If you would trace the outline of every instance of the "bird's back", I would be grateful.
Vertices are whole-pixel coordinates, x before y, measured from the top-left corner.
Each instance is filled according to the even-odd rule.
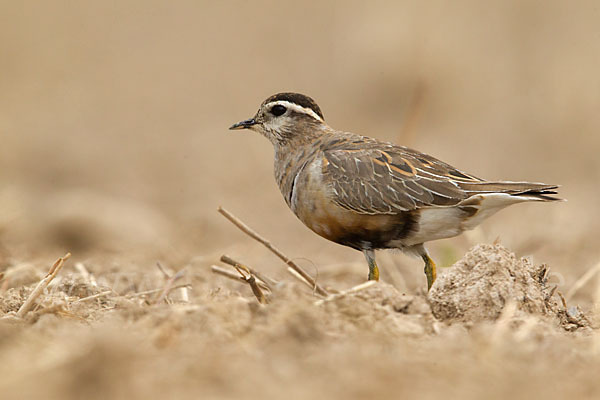
[[[442,207],[455,206],[475,195],[482,194],[503,193],[529,200],[560,200],[555,197],[557,185],[527,182],[487,181],[458,169],[429,155],[404,147],[366,137],[351,134],[339,133],[331,136],[322,144],[324,182],[332,188],[337,203],[342,207],[366,214],[393,214],[399,211],[408,211],[431,207]]]

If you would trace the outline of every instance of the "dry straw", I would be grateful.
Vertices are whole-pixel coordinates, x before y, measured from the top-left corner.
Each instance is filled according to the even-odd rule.
[[[65,262],[71,255],[71,253],[68,253],[64,256],[59,258],[52,266],[47,274],[38,284],[23,304],[16,313],[16,317],[23,318],[32,308],[36,300],[61,270]]]
[[[566,294],[565,298],[567,302],[572,299],[572,297],[594,277],[600,270],[600,262],[588,270],[573,284]]]
[[[277,256],[292,269],[295,273],[301,277],[301,281],[305,282],[318,294],[324,297],[328,297],[329,293],[317,283],[315,279],[313,278],[305,271],[271,243],[270,241],[261,236],[238,218],[228,211],[221,207],[219,207],[218,212],[231,222],[243,232],[263,245]]]

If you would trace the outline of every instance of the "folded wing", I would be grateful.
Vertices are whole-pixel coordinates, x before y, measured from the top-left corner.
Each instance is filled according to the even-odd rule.
[[[334,201],[341,207],[363,214],[395,214],[400,212],[435,206],[454,206],[476,194],[495,193],[505,193],[516,196],[527,196],[534,200],[559,200],[552,196],[558,186],[539,183],[517,182],[489,182],[463,172],[433,157],[407,148],[365,139],[339,143],[323,152],[322,166],[323,178],[332,190]]]

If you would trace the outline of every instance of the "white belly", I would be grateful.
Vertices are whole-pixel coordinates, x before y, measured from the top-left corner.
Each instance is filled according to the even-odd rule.
[[[404,246],[410,246],[423,243],[427,241],[435,240],[452,237],[458,235],[464,230],[462,223],[465,213],[454,206],[446,208],[427,208],[421,210],[417,231],[414,234],[403,240]]]
[[[423,243],[429,241],[452,237],[458,235],[464,231],[473,229],[486,219],[502,209],[512,204],[529,201],[535,201],[540,199],[521,196],[518,197],[503,193],[492,193],[472,196],[456,206],[449,207],[429,208],[425,208],[421,210],[417,232],[401,242],[405,246],[410,246]],[[475,214],[467,212],[460,208],[462,205],[471,209],[476,208]]]

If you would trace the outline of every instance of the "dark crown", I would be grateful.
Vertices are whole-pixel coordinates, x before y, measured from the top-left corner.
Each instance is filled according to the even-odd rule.
[[[289,92],[284,92],[273,95],[266,99],[263,104],[265,104],[276,101],[287,101],[298,105],[302,107],[310,109],[316,113],[320,118],[324,120],[323,115],[319,107],[313,99],[305,95],[297,93]]]

